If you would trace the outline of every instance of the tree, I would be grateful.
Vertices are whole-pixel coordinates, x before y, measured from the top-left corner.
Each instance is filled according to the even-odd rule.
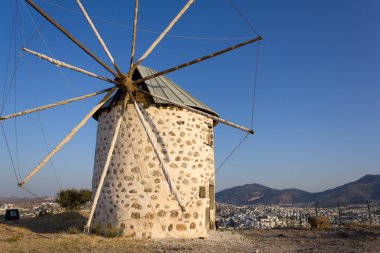
[[[87,189],[80,189],[80,190],[72,188],[72,189],[61,190],[61,191],[57,193],[57,197],[56,202],[62,207],[69,210],[76,210],[91,200],[91,191]]]

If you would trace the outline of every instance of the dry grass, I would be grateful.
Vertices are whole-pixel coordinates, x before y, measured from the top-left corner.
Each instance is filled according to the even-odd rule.
[[[241,252],[254,252],[258,250],[262,252],[281,252],[313,251],[317,250],[325,252],[347,252],[355,248],[358,252],[377,252],[380,247],[380,226],[373,226],[369,228],[333,230],[327,231],[294,229],[268,230],[227,231],[216,232],[206,239],[195,239],[139,240],[122,237],[109,238],[97,235],[87,235],[82,232],[86,221],[86,213],[74,212],[43,216],[35,219],[23,220],[17,222],[0,222],[0,252],[103,252],[128,252],[132,253],[143,252],[216,252],[220,253]]]
[[[349,223],[345,223],[342,225],[346,228],[351,229],[370,228],[380,229],[380,224],[371,224],[373,225],[366,223],[350,222]]]
[[[16,222],[6,222],[0,221],[0,252],[107,252],[129,252],[133,253],[142,252],[177,252],[181,251],[192,252],[209,252],[218,247],[224,249],[218,253],[229,252],[245,252],[249,251],[251,244],[245,241],[239,241],[242,236],[237,233],[233,235],[229,232],[219,232],[216,237],[210,237],[205,239],[192,239],[186,240],[182,239],[154,240],[139,240],[130,238],[120,237],[121,233],[119,228],[109,227],[103,230],[95,228],[97,234],[87,235],[83,233],[83,228],[87,220],[87,213],[77,212],[66,212],[59,214],[49,214],[38,218],[21,220]]]

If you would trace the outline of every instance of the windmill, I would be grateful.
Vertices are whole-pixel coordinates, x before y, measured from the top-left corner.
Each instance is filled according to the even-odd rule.
[[[131,55],[128,72],[123,73],[109,51],[82,4],[79,0],[75,0],[99,42],[112,64],[113,68],[108,66],[40,8],[31,0],[25,0],[29,5],[110,73],[112,77],[108,78],[74,66],[23,47],[24,51],[56,65],[91,76],[111,84],[112,88],[0,117],[0,120],[5,120],[106,93],[106,94],[83,118],[41,161],[19,184],[20,188],[37,173],[79,130],[93,116],[98,122],[93,181],[92,205],[86,229],[95,224],[102,226],[116,226],[122,228],[125,236],[149,238],[169,237],[192,238],[207,235],[208,230],[215,228],[213,128],[218,122],[253,134],[253,130],[220,118],[213,110],[204,105],[165,76],[166,74],[228,52],[260,40],[260,36],[196,59],[162,71],[156,71],[141,64],[187,10],[195,0],[189,0],[141,57],[135,60],[136,31],[138,11],[138,0],[135,0]]]

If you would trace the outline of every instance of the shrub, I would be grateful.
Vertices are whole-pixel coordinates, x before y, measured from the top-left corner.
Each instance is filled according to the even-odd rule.
[[[62,191],[58,192],[56,202],[62,207],[69,210],[74,210],[78,209],[85,204],[91,200],[91,191],[87,189],[83,189],[79,190],[72,188],[73,189],[60,190]]]
[[[116,227],[108,225],[105,229],[103,235],[104,236],[108,238],[110,238],[121,237],[123,233],[123,229]]]
[[[311,227],[311,228],[321,230],[326,230],[331,228],[331,226],[330,222],[327,217],[321,216],[310,216],[312,217],[308,217],[308,221]]]
[[[123,229],[118,227],[113,226],[109,224],[104,228],[99,224],[95,224],[90,226],[90,233],[93,234],[106,237],[109,238],[121,237],[123,234]]]
[[[94,224],[90,226],[90,232],[91,234],[100,235],[102,234],[102,229],[100,224]]]
[[[21,238],[17,235],[11,237],[6,239],[7,242],[16,242]]]
[[[80,230],[76,227],[70,227],[68,231],[70,234],[79,234],[80,232]]]

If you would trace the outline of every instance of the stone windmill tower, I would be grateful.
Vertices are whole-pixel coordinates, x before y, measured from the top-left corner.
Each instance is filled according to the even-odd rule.
[[[147,57],[194,1],[189,0],[172,21],[138,60],[134,59],[138,5],[138,0],[135,0],[135,7],[130,66],[127,74],[121,72],[80,1],[77,2],[86,19],[115,69],[108,66],[30,0],[26,0],[34,9],[108,71],[114,78],[107,78],[57,60],[25,48],[22,50],[59,66],[76,71],[113,84],[112,88],[1,117],[0,121],[101,94],[107,93],[100,101],[18,185],[23,185],[46,164],[49,159],[93,116],[98,122],[93,179],[93,188],[92,205],[87,225],[87,229],[93,224],[98,224],[103,227],[110,226],[122,228],[125,235],[141,238],[157,238],[168,237],[191,238],[207,235],[208,230],[214,228],[215,216],[214,189],[214,161],[213,128],[217,123],[222,123],[253,134],[252,130],[222,119],[212,110],[204,105],[165,76],[166,74],[263,39],[260,36],[205,56],[159,72],[141,65],[142,61]]]
[[[207,117],[155,98],[147,96],[137,96],[137,101],[142,112],[142,122],[132,104],[128,104],[123,117],[98,204],[95,212],[93,224],[110,224],[124,229],[126,235],[141,237],[197,237],[207,235],[207,230],[214,227],[215,219],[213,129],[214,121]],[[95,115],[98,125],[93,182],[93,193],[98,188],[100,176],[102,172],[116,124],[121,114],[123,104],[121,92],[107,102]],[[194,108],[214,116],[218,115],[164,76],[143,83],[140,88],[152,94],[158,94],[166,99],[188,107]],[[139,65],[135,72],[136,80],[154,73],[151,69]],[[152,138],[151,144],[145,131],[149,131]],[[166,171],[161,170],[163,165]],[[158,157],[162,159],[161,163]]]

